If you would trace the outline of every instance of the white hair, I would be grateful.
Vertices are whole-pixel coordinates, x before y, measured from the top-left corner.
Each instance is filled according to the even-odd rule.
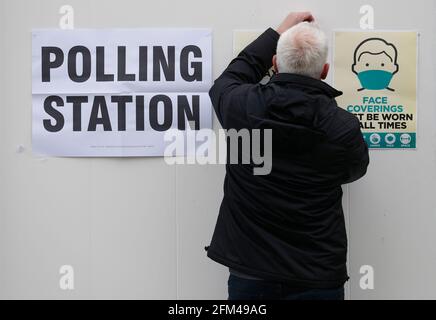
[[[278,72],[283,73],[291,73],[303,75],[318,79],[320,79],[323,68],[327,60],[328,50],[328,45],[326,35],[315,24],[307,22],[302,22],[285,31],[280,37],[277,46],[277,64]]]

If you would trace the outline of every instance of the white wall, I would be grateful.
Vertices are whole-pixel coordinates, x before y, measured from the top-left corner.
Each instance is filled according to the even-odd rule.
[[[262,1],[258,0],[218,1],[190,0],[180,1],[158,0],[93,1],[85,0],[0,0],[0,9],[0,298],[162,298],[167,299],[226,298],[226,269],[207,259],[203,248],[210,240],[221,199],[224,168],[220,166],[167,166],[161,158],[121,159],[36,158],[31,151],[31,52],[30,29],[35,28],[58,28],[59,16],[58,11],[63,4],[71,4],[75,10],[75,28],[133,27],[211,27],[214,32],[214,77],[218,76],[232,57],[232,34],[234,29],[256,29],[276,26],[288,11],[307,9],[312,11],[329,34],[336,28],[359,28],[359,7],[364,4],[374,5],[377,29],[415,29],[420,31],[419,106],[418,151],[371,151],[371,164],[367,176],[359,182],[345,188],[344,205],[349,224],[350,262],[351,279],[348,294],[354,299],[409,298],[436,298],[436,235],[434,231],[436,224],[436,154],[435,99],[434,26],[435,1],[377,0],[368,1],[350,0]],[[60,265],[73,265],[75,272],[75,291],[63,291],[58,288]],[[367,264],[375,267],[375,290],[364,291],[359,288],[359,267]]]

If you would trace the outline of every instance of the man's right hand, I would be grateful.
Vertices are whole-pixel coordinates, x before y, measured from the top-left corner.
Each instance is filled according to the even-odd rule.
[[[299,23],[307,21],[308,22],[313,22],[314,18],[310,12],[292,12],[294,13],[289,13],[288,16],[287,16],[276,30],[279,34],[281,34],[292,27],[298,24]]]

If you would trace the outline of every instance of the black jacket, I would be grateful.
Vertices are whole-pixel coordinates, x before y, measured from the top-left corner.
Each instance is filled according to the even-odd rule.
[[[210,91],[210,96],[217,116],[224,129],[272,129],[272,172],[267,176],[254,175],[252,165],[236,164],[227,164],[223,198],[217,223],[207,255],[212,259],[237,271],[263,279],[282,281],[296,287],[307,288],[325,288],[341,286],[348,279],[346,267],[347,240],[342,205],[342,185],[357,180],[365,174],[369,161],[368,150],[361,133],[358,118],[337,106],[335,97],[343,94],[322,81],[299,75],[281,73],[274,75],[266,85],[258,84],[271,66],[279,35],[273,29],[269,29],[242,51],[215,82]]]

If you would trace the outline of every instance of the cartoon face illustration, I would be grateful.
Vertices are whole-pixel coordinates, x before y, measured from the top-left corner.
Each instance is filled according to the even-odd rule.
[[[357,75],[362,87],[362,88],[357,91],[368,90],[386,90],[394,91],[389,85],[393,77],[399,70],[399,66],[397,62],[398,54],[396,47],[392,44],[380,38],[369,38],[360,43],[357,47],[354,53],[354,62],[352,66],[352,71]]]

